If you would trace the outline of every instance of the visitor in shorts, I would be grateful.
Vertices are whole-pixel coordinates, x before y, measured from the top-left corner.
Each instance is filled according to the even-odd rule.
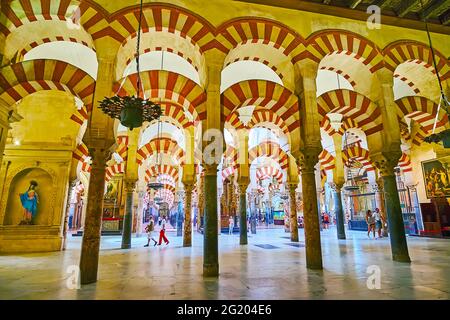
[[[370,239],[370,233],[372,230],[373,234],[373,238],[375,238],[375,224],[376,226],[375,218],[371,211],[372,210],[367,210],[366,216],[366,220],[368,227],[368,232],[367,234]]]
[[[373,214],[375,221],[377,231],[378,235],[378,238],[382,238],[382,235],[383,221],[384,223],[383,218],[379,209],[380,208],[376,208],[374,213]]]
[[[232,235],[233,233],[234,225],[234,221],[233,216],[230,216],[229,219],[229,235]]]
[[[155,246],[157,245],[157,241],[153,238],[154,224],[153,216],[151,216],[150,219],[149,223],[146,227],[145,231],[147,232],[147,237],[148,241],[145,247],[148,247],[151,239],[154,243],[154,247]]]

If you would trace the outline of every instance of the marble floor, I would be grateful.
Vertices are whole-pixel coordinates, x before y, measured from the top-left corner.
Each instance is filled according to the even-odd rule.
[[[77,289],[71,280],[79,261],[81,238],[71,236],[66,252],[13,255],[0,255],[0,299],[256,299],[260,300],[281,299],[450,299],[450,240],[408,237],[408,242],[412,264],[392,262],[388,239],[367,239],[365,232],[347,231],[348,240],[336,240],[336,229],[321,231],[324,271],[310,271],[305,268],[304,230],[300,229],[300,242],[297,246],[292,244],[283,229],[258,230],[257,235],[250,235],[248,246],[239,246],[239,235],[220,235],[219,241],[220,277],[216,279],[202,278],[202,234],[194,233],[192,248],[182,248],[182,237],[176,237],[175,233],[169,233],[170,245],[158,247],[144,247],[146,237],[132,238],[133,249],[120,250],[121,237],[111,236],[102,238],[98,282]],[[378,287],[375,277],[380,274]]]

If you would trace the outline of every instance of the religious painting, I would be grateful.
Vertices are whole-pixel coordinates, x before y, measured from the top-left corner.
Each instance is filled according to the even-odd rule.
[[[450,156],[449,156],[422,162],[422,167],[423,171],[425,188],[427,196],[427,198],[444,197],[450,197],[450,170]]]
[[[111,200],[116,199],[118,198],[119,188],[119,180],[112,179],[106,184],[106,188],[105,192],[104,199]]]

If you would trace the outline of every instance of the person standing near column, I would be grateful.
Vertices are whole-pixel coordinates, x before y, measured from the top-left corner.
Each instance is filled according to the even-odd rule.
[[[372,210],[367,210],[366,217],[366,221],[368,226],[368,230],[367,234],[369,239],[370,239],[370,233],[372,230],[373,234],[373,238],[375,239],[375,218],[371,211]]]
[[[144,247],[148,247],[151,239],[152,240],[153,240],[155,246],[157,245],[157,241],[153,238],[154,224],[153,216],[151,216],[148,224],[145,229],[147,233],[148,242],[147,243]]]
[[[234,225],[234,221],[233,216],[230,215],[229,220],[229,235],[232,235],[233,233]]]
[[[165,234],[166,222],[166,218],[167,217],[163,216],[161,222],[161,226],[159,240],[158,246],[162,244],[162,241],[163,239],[167,246],[169,243],[169,242]]]

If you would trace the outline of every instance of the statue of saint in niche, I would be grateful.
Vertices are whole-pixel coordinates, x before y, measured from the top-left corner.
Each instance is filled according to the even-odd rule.
[[[35,218],[37,211],[37,207],[39,203],[39,198],[36,189],[38,185],[37,181],[31,180],[30,185],[27,191],[23,193],[19,194],[22,206],[24,210],[24,217],[20,224],[21,225],[28,225],[33,224],[33,218]]]

